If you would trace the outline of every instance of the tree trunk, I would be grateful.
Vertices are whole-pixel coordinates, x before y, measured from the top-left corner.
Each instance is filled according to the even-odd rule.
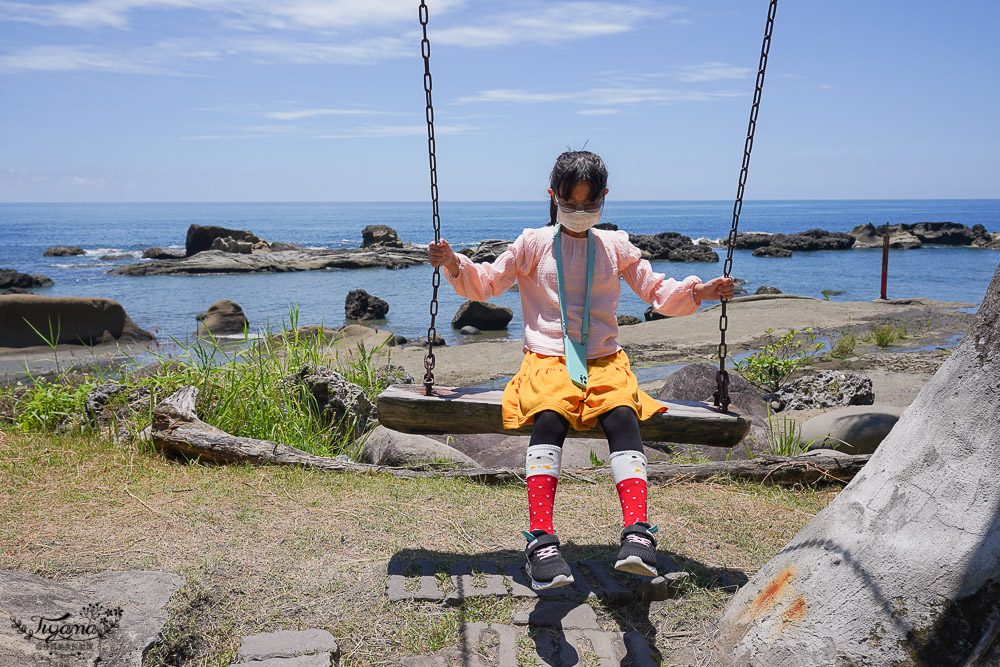
[[[723,613],[712,645],[716,663],[724,665],[837,665],[931,665],[935,667],[998,663],[980,661],[988,651],[1000,616],[1000,406],[1000,272],[998,268],[971,331],[901,417],[897,424],[856,478],[736,594]]]

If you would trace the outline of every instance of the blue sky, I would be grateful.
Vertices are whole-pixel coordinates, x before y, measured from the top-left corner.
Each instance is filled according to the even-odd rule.
[[[61,2],[0,0],[0,201],[419,201],[429,197],[417,5],[412,0],[67,0]],[[440,191],[443,200],[529,201],[544,197],[549,169],[559,151],[585,145],[603,156],[611,169],[611,196],[623,199],[729,199],[734,196],[767,6],[766,0],[701,0],[697,3],[429,0]],[[1000,5],[985,0],[950,3],[910,0],[816,2],[781,0],[746,196],[751,199],[1000,197],[1000,95],[996,71],[1000,63]]]

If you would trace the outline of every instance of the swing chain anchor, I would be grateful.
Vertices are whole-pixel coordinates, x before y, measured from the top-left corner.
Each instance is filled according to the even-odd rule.
[[[744,149],[744,154],[739,178],[738,189],[733,211],[733,220],[727,244],[727,255],[724,266],[724,277],[730,277],[733,259],[733,253],[737,237],[739,218],[742,207],[745,185],[747,177],[759,109],[777,5],[777,0],[770,0],[769,8],[755,85],[755,89]],[[728,324],[727,306],[728,300],[721,299],[720,326],[721,339],[718,347],[719,369],[717,373],[717,389],[714,395],[714,405],[727,411],[731,402],[729,395],[729,376],[725,366],[727,353],[726,332]]]
[[[436,167],[436,145],[434,129],[434,112],[432,102],[432,78],[430,68],[430,44],[427,33],[428,9],[425,1],[421,0],[419,11],[419,18],[422,29],[421,51],[424,64],[424,74],[423,81],[426,99],[426,109],[425,114],[428,131],[428,153],[430,172],[433,228],[435,243],[441,240],[438,189],[438,183]],[[436,328],[435,324],[439,306],[438,297],[441,276],[439,267],[434,267],[432,278],[432,296],[429,309],[431,318],[427,334],[427,353],[424,359],[425,374],[424,381],[426,395],[432,395],[434,380],[435,357],[433,351]]]

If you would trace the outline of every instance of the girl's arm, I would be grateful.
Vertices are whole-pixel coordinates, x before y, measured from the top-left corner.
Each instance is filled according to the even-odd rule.
[[[517,277],[517,254],[520,238],[491,263],[474,263],[467,256],[455,253],[445,239],[428,245],[428,258],[432,266],[442,266],[445,279],[455,288],[457,295],[473,300],[484,301],[500,294],[513,285]]]
[[[627,283],[643,301],[651,304],[656,312],[673,317],[689,315],[697,311],[701,304],[701,280],[696,276],[689,276],[680,281],[670,278],[666,278],[664,274],[654,272],[649,261],[641,259],[641,251],[629,242],[627,233],[621,231],[615,233],[615,243],[621,275]]]

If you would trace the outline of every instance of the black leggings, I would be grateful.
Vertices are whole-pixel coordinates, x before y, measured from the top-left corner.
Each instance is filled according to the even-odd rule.
[[[598,420],[605,433],[611,453],[626,451],[643,451],[642,440],[640,435],[638,418],[634,410],[627,406],[619,406],[598,416]],[[551,410],[546,410],[536,414],[529,446],[544,444],[562,447],[569,430],[569,422],[560,414]]]

